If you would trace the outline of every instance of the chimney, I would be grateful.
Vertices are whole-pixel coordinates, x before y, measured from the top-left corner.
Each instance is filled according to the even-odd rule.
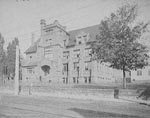
[[[42,29],[46,26],[46,22],[45,19],[41,19],[40,21],[41,27],[41,36],[44,35],[44,30]]]
[[[55,19],[54,24],[58,25],[59,23],[57,19],[56,21]]]
[[[45,19],[41,19],[40,23],[42,28],[43,27],[47,24],[46,23]]]

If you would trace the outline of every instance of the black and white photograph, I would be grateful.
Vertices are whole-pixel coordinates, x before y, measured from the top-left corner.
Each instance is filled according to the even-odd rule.
[[[0,118],[150,118],[150,0],[0,0]]]

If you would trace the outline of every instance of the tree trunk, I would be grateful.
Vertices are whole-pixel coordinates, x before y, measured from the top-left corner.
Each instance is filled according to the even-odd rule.
[[[126,89],[126,79],[125,70],[125,66],[123,66],[123,89]]]

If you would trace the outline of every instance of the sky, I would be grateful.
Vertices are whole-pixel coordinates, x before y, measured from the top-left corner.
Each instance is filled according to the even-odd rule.
[[[0,31],[5,40],[5,48],[7,47],[8,43],[14,39],[14,37],[18,37],[20,44],[20,48],[22,53],[30,46],[32,34],[34,34],[34,37],[36,41],[40,36],[40,21],[41,19],[45,19],[47,24],[48,24],[52,23],[55,19],[59,21],[61,25],[66,26],[68,31],[85,27],[97,24],[106,17],[109,17],[110,13],[113,12],[125,2],[125,0],[0,0]],[[139,4],[139,11],[138,20],[141,21],[150,21],[150,0],[135,0],[133,1]],[[134,0],[129,0],[128,0],[130,2]]]

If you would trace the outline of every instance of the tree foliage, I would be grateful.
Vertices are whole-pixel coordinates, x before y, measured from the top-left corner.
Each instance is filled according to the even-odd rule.
[[[125,81],[125,71],[128,70],[132,69],[141,68],[147,65],[147,60],[149,57],[147,54],[147,47],[141,44],[136,40],[143,36],[141,35],[147,31],[147,29],[148,23],[135,23],[138,13],[137,15],[138,8],[136,4],[126,4],[121,7],[115,12],[105,19],[101,21],[99,29],[99,34],[96,39],[96,43],[95,41],[91,46],[95,55],[95,59],[99,60],[102,62],[109,62],[113,68],[122,69],[123,71],[123,75]]]
[[[4,47],[4,42],[5,42],[3,37],[0,33],[0,76],[2,76],[5,62],[5,56],[6,58]]]
[[[7,68],[7,72],[8,76],[14,77],[15,73],[15,66],[16,52],[16,45],[19,45],[19,42],[17,38],[16,37],[13,41],[8,44],[7,51],[7,64],[6,62]]]

